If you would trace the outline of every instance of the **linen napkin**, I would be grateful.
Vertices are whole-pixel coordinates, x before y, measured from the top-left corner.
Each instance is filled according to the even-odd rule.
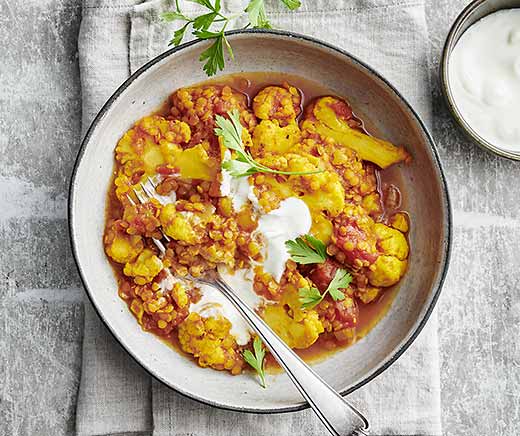
[[[90,304],[86,301],[82,375],[77,404],[76,427],[78,436],[106,435],[123,433],[184,436],[229,435],[324,435],[328,433],[310,410],[288,414],[268,415],[247,414],[220,410],[183,397],[152,379],[121,349],[98,319]],[[304,0],[300,10],[289,12],[274,0],[268,2],[269,15],[275,27],[307,34],[340,46],[369,63],[389,79],[413,105],[428,124],[431,118],[430,93],[428,78],[428,52],[423,0]],[[137,0],[83,0],[83,16],[79,39],[80,68],[82,88],[84,132],[103,103],[128,76],[143,64],[166,49],[173,28],[159,21],[159,13],[172,7],[171,2],[164,0],[141,1]],[[425,329],[409,350],[387,371],[348,397],[370,419],[373,435],[441,435],[439,365],[437,318],[435,312]],[[223,0],[224,9],[235,11],[245,7],[240,0]],[[201,10],[197,4],[180,1],[181,5],[187,14]]]

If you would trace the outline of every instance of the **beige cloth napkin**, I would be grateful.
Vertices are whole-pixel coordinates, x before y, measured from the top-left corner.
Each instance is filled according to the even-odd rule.
[[[310,410],[288,414],[258,415],[219,410],[185,398],[152,379],[116,344],[87,301],[86,305],[82,376],[77,406],[76,427],[78,436],[141,433],[157,436],[262,435],[325,435],[326,431]],[[267,2],[274,27],[304,33],[338,45],[369,63],[389,79],[405,96],[428,123],[431,119],[428,74],[428,52],[423,0],[304,0],[300,11],[288,12],[275,0]],[[172,28],[158,20],[159,13],[171,6],[166,0],[141,1],[137,0],[83,0],[83,16],[79,40],[80,67],[82,87],[84,132],[104,102],[129,75],[143,64],[166,49]],[[373,381],[349,397],[370,419],[373,435],[441,435],[437,318],[434,313],[427,327],[408,351],[394,365]],[[223,0],[224,7],[233,11],[243,7],[241,0]],[[180,2],[187,14],[201,9],[194,3]]]

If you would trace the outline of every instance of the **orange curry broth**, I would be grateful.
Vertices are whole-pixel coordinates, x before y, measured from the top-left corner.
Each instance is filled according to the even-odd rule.
[[[347,343],[337,340],[333,333],[322,333],[313,345],[307,348],[293,350],[303,359],[308,362],[322,361],[334,353],[351,345],[363,338],[386,314],[390,308],[398,292],[399,284],[387,288],[375,300],[367,304],[358,304],[359,316],[353,340]],[[285,81],[298,89],[302,98],[301,105],[303,109],[315,98],[327,95],[336,95],[324,86],[299,76],[282,73],[262,72],[251,72],[228,75],[191,85],[190,87],[206,85],[227,85],[247,96],[249,107],[254,96],[264,87],[272,85],[282,85]],[[396,207],[386,208],[383,200],[383,217],[388,217],[397,212],[405,213],[408,218],[408,223],[411,224],[408,214],[402,210],[406,205],[406,192],[399,188],[403,186],[401,173],[398,166],[394,165],[382,171],[376,167],[376,175],[378,182],[378,191],[384,200],[383,192],[390,192],[397,197]],[[115,194],[115,187],[113,182],[120,165],[116,160],[107,198],[106,211],[106,224],[110,219],[122,217],[123,209]],[[158,327],[151,327],[147,329],[161,338],[166,344],[185,356],[196,362],[194,356],[183,351],[180,347],[175,328],[171,333],[166,335]],[[353,117],[361,124],[361,128],[368,134],[367,128],[378,137],[377,129],[370,123],[369,117],[354,111]],[[266,358],[266,370],[270,373],[276,373],[280,371],[280,367],[271,354],[267,353]],[[152,114],[167,116],[171,108],[170,97]],[[122,266],[108,258],[117,277],[119,283],[123,277]],[[348,102],[348,97],[344,99]],[[409,244],[407,233],[406,237]]]

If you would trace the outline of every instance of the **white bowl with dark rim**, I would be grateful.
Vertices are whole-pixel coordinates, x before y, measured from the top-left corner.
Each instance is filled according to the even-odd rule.
[[[449,69],[450,67],[450,56],[457,43],[466,30],[478,21],[486,16],[498,11],[506,9],[520,8],[520,0],[475,0],[468,5],[457,17],[448,34],[443,50],[440,67],[441,88],[449,109],[454,119],[467,136],[482,148],[497,155],[514,160],[520,160],[520,152],[511,151],[497,146],[485,139],[476,132],[465,118],[457,106],[457,103],[453,95],[451,88]]]
[[[378,73],[343,50],[308,37],[286,32],[253,30],[229,32],[236,60],[227,64],[225,73],[254,72],[280,72],[299,75],[326,86],[334,94],[346,97],[356,112],[362,114],[373,132],[386,139],[405,146],[413,157],[413,163],[399,167],[402,179],[403,207],[411,216],[409,270],[400,283],[397,295],[387,315],[359,342],[313,365],[314,369],[338,391],[345,395],[361,387],[389,367],[411,344],[424,326],[436,303],[447,271],[451,237],[451,217],[447,187],[433,140],[416,113],[400,94]],[[197,58],[207,42],[191,42],[164,53],[148,63],[131,76],[110,98],[94,120],[84,139],[74,168],[69,197],[69,221],[73,252],[86,290],[100,317],[114,336],[135,360],[153,376],[176,391],[207,404],[240,411],[267,413],[299,410],[308,407],[285,374],[268,376],[268,389],[261,389],[255,379],[248,375],[232,376],[227,373],[198,367],[195,363],[172,349],[154,335],[144,332],[118,295],[116,279],[104,252],[102,241],[107,193],[113,170],[115,145],[120,137],[135,121],[157,109],[175,89],[206,80]]]

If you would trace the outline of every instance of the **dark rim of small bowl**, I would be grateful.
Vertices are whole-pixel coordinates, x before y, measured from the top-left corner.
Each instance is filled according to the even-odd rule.
[[[457,107],[455,100],[451,91],[449,75],[449,62],[451,54],[456,44],[465,31],[460,33],[461,28],[465,24],[468,17],[476,10],[489,0],[475,0],[464,8],[454,22],[449,32],[444,45],[440,65],[440,76],[442,92],[450,112],[458,125],[466,135],[469,138],[480,147],[485,150],[499,156],[518,161],[520,160],[520,153],[510,151],[497,147],[479,135],[465,119]]]
[[[346,51],[318,39],[288,31],[256,29],[226,31],[227,36],[246,34],[272,35],[306,41],[334,51],[346,57],[360,66],[380,80],[404,103],[419,125],[430,147],[441,182],[443,197],[443,202],[446,212],[445,220],[446,224],[444,239],[443,263],[438,282],[423,318],[419,320],[410,336],[394,353],[386,362],[355,385],[339,393],[344,397],[368,383],[388,368],[403,354],[419,335],[429,318],[436,304],[446,277],[451,254],[452,232],[452,221],[450,201],[446,180],[435,144],[431,135],[420,117],[403,96],[382,76],[369,66]],[[205,399],[184,391],[177,387],[172,386],[154,374],[137,359],[132,352],[116,335],[111,329],[109,321],[104,318],[96,306],[83,274],[78,256],[75,238],[73,210],[74,192],[77,171],[89,141],[95,129],[102,118],[109,110],[112,104],[126,88],[130,86],[133,81],[150,67],[169,56],[186,48],[203,42],[199,40],[194,40],[168,50],[148,62],[131,75],[114,93],[107,101],[95,117],[83,139],[75,163],[69,188],[68,206],[69,235],[73,254],[80,276],[81,280],[89,299],[98,315],[114,338],[141,367],[156,380],[186,397],[224,410],[264,414],[293,412],[303,410],[310,407],[308,403],[304,401],[298,405],[281,408],[259,409],[229,406]]]

